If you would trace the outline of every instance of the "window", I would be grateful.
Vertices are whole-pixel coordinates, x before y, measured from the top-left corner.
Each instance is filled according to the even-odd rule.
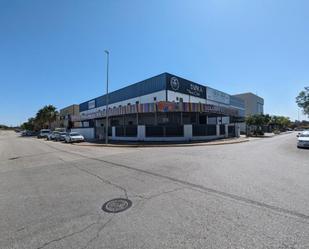
[[[139,104],[139,101],[136,101],[136,104]]]
[[[130,106],[132,104],[129,103],[126,105]]]
[[[179,101],[182,102],[183,102],[183,98],[179,98]]]
[[[157,98],[155,97],[152,99],[155,101],[157,101]]]
[[[176,101],[180,100],[179,99],[179,97],[176,97]]]

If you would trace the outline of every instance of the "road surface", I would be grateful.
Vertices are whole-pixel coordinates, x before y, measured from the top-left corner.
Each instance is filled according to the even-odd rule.
[[[86,147],[36,139],[19,137],[15,132],[0,131],[0,248],[69,249],[134,248],[215,248],[273,248],[284,249],[309,248],[309,150],[296,148],[296,133],[291,133],[277,136],[272,138],[254,139],[246,143],[214,146],[138,148],[120,148]],[[102,206],[105,202],[115,198],[129,198],[132,202],[132,207],[123,212],[109,213],[103,211]]]

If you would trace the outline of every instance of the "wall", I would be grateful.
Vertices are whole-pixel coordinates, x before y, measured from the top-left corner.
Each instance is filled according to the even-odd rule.
[[[151,103],[161,101],[165,101],[166,99],[166,92],[167,91],[164,90],[160,91],[145,95],[129,99],[111,104],[109,104],[109,108],[118,107],[121,105],[121,106],[125,106],[129,104],[136,104],[137,100],[140,104],[147,103]],[[85,114],[89,114],[94,113],[98,111],[105,111],[106,105],[99,107],[84,111],[80,113],[81,115]],[[154,98],[156,98],[156,101],[154,101]]]
[[[214,101],[218,103],[227,104],[225,105],[230,105],[230,95],[227,94],[221,91],[208,87],[207,88],[207,99],[211,101]]]
[[[143,125],[139,125],[138,128],[138,132],[136,137],[117,137],[115,131],[115,127],[112,127],[112,137],[110,137],[111,140],[120,141],[151,141],[155,142],[182,141],[190,141],[194,140],[196,141],[201,140],[205,140],[205,141],[209,140],[213,140],[223,138],[228,136],[227,129],[228,125],[225,126],[225,130],[226,134],[222,135],[219,134],[219,126],[217,126],[217,135],[207,136],[193,136],[192,129],[192,125],[184,125],[183,127],[184,131],[184,135],[180,137],[146,137],[145,126]]]
[[[180,102],[179,99],[180,98],[184,99],[183,100],[183,102],[200,103],[206,104],[206,99],[201,98],[193,96],[186,94],[181,93],[168,90],[167,92],[167,96],[168,96],[167,100],[171,102]],[[177,99],[178,96],[178,101]]]
[[[140,96],[144,96],[153,93],[165,90],[166,88],[166,74],[164,73],[159,75],[158,75],[136,83],[130,85],[109,93],[108,98],[110,104],[117,103],[121,102],[125,100],[134,99]],[[80,111],[82,112],[90,109],[89,106],[89,102],[93,101],[95,102],[94,107],[96,108],[101,107],[106,105],[106,95],[101,96],[80,104]]]
[[[234,96],[243,100],[245,104],[245,115],[248,116],[248,115],[263,114],[264,112],[264,107],[263,109],[264,103],[264,99],[252,93],[242,93],[244,94],[240,94],[234,95]]]
[[[60,109],[60,116],[73,115],[78,115],[79,113],[79,105],[73,104],[75,105],[71,105],[67,107]]]

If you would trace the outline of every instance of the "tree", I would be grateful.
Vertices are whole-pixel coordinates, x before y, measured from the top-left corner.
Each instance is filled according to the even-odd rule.
[[[303,91],[302,90],[296,98],[296,101],[297,105],[301,108],[304,114],[309,116],[309,87],[305,87]]]
[[[247,127],[250,129],[247,129],[247,134],[249,130],[252,130],[254,135],[263,135],[263,126],[267,125],[270,119],[270,117],[269,115],[257,114],[255,115],[251,115],[247,117],[246,118],[245,123],[246,121]]]
[[[281,130],[286,128],[290,126],[291,124],[291,122],[289,118],[287,117],[282,116],[278,116],[272,115],[269,124],[272,128],[273,129],[277,130]]]
[[[29,118],[27,122],[23,123],[21,126],[21,128],[26,130],[37,131],[43,128],[49,128],[51,127],[51,123],[56,120],[58,113],[53,105],[47,105],[40,109],[39,109],[35,117],[36,118]]]
[[[35,119],[33,118],[29,118],[27,122],[24,122],[21,126],[21,127],[23,130],[27,130],[34,131],[35,129]]]
[[[5,125],[0,124],[0,129],[8,129],[9,127]]]
[[[50,128],[52,122],[56,120],[57,114],[56,107],[55,107],[52,105],[49,105],[45,106],[38,111],[35,118],[35,124],[39,129],[44,128]]]

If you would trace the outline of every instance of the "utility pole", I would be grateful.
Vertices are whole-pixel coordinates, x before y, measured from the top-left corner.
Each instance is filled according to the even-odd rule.
[[[108,144],[108,103],[109,105],[108,92],[109,76],[109,51],[107,50],[105,50],[105,52],[107,56],[107,60],[106,75],[106,122],[105,129],[106,127],[105,136],[105,143]]]

